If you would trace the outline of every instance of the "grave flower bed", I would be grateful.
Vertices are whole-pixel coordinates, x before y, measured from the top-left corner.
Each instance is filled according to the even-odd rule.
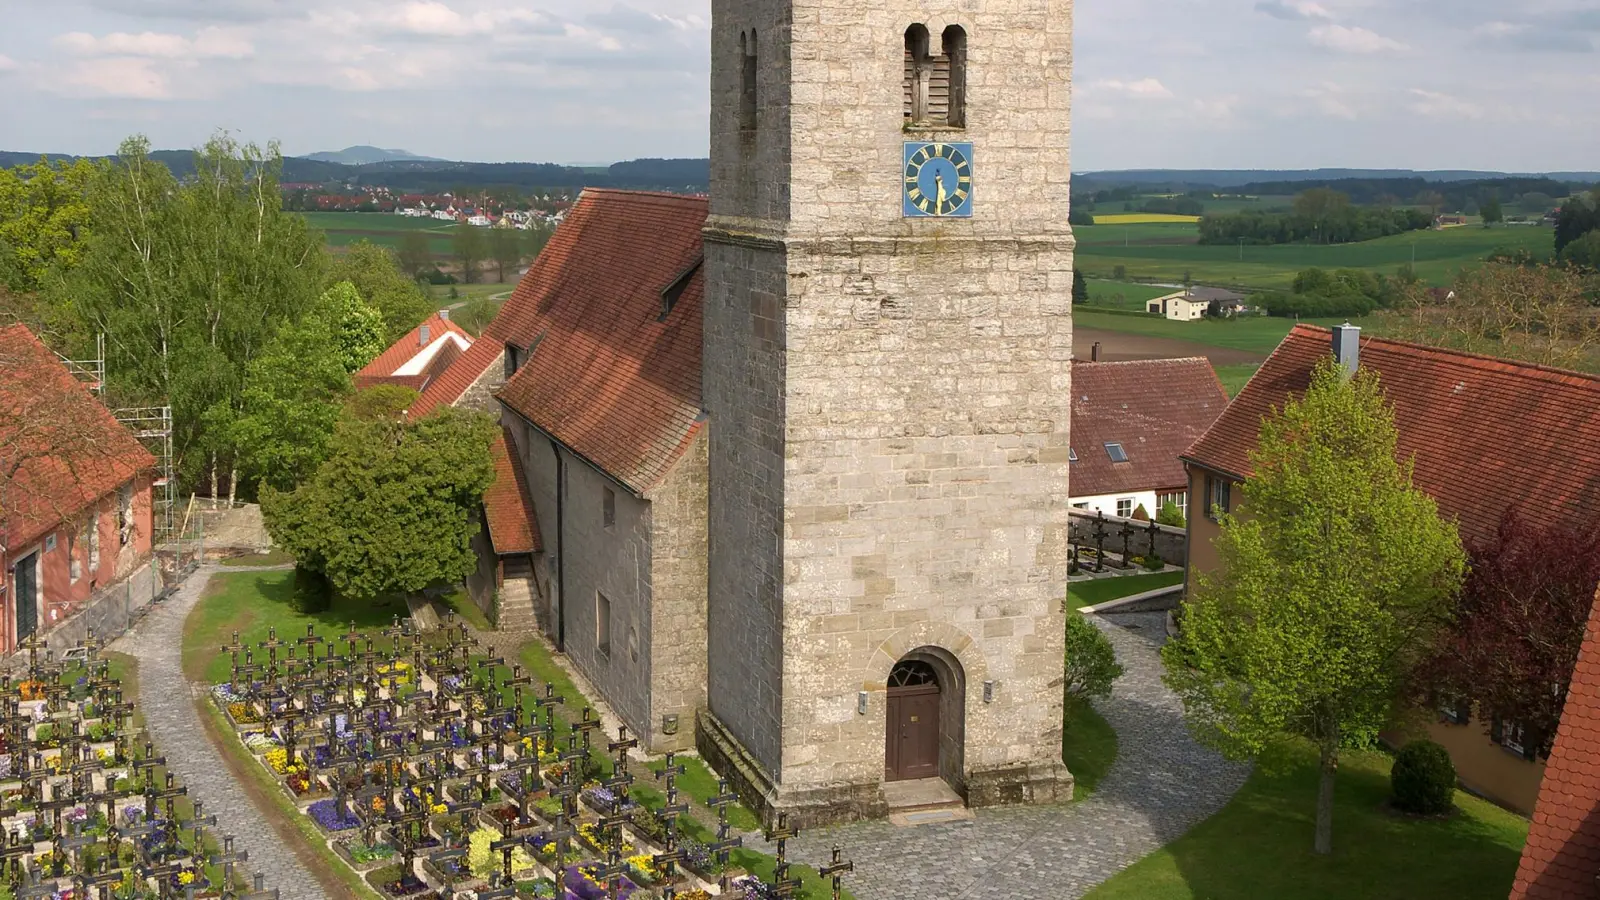
[[[571,896],[579,900],[609,900],[611,895],[605,882],[596,878],[596,867],[591,865],[579,866],[574,865],[567,868],[564,875],[563,884]],[[621,877],[619,890],[616,896],[621,900],[631,897],[638,888],[629,878]]]
[[[315,802],[308,808],[307,813],[320,828],[331,833],[350,830],[359,827],[360,821],[344,804],[335,799],[326,799]]]
[[[346,841],[336,841],[333,845],[334,852],[358,871],[367,871],[382,865],[395,856],[397,852],[395,848],[381,841],[369,846],[356,838]]]
[[[412,897],[429,891],[427,884],[410,872],[404,872],[398,864],[377,869],[367,874],[366,881],[374,888],[391,897]]]

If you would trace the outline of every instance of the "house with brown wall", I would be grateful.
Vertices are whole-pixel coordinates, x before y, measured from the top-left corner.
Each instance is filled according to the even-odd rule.
[[[1331,330],[1301,324],[1294,329],[1202,438],[1184,454],[1190,491],[1188,591],[1201,573],[1216,571],[1217,510],[1249,515],[1241,505],[1240,484],[1253,473],[1250,459],[1264,417],[1307,389],[1314,365],[1333,353],[1350,365],[1377,373],[1394,414],[1400,455],[1414,466],[1414,483],[1434,499],[1442,516],[1455,521],[1466,545],[1490,541],[1509,509],[1533,526],[1548,526],[1575,516],[1595,516],[1600,509],[1600,377],[1392,340],[1363,337],[1351,326]],[[1526,752],[1514,723],[1494,723],[1492,730],[1463,709],[1426,715],[1425,735],[1448,748],[1464,787],[1523,814],[1533,810],[1546,764]]]

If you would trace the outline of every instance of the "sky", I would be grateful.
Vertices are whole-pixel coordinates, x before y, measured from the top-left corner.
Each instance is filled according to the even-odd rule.
[[[0,0],[0,150],[108,154],[128,134],[145,133],[157,148],[193,147],[220,128],[294,155],[364,143],[450,159],[579,163],[706,155],[710,0]],[[1079,0],[1075,12],[1074,169],[1345,167],[1546,171],[1600,170],[1600,4],[1593,0]]]

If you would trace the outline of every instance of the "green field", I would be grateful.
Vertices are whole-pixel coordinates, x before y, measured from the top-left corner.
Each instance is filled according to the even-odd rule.
[[[1418,275],[1432,284],[1448,285],[1456,273],[1500,249],[1525,249],[1537,255],[1550,255],[1554,232],[1544,227],[1467,227],[1411,233],[1372,241],[1341,245],[1199,246],[1197,226],[1150,224],[1123,226],[1081,226],[1075,229],[1078,242],[1077,265],[1088,277],[1111,278],[1117,266],[1124,266],[1127,279],[1176,283],[1188,273],[1196,282],[1259,289],[1288,288],[1299,271],[1308,268],[1359,268],[1390,275],[1414,259]]]
[[[344,247],[362,240],[392,248],[398,248],[402,236],[410,232],[420,231],[428,234],[430,249],[436,257],[448,258],[452,251],[452,223],[431,219],[416,218],[380,213],[323,212],[300,213],[311,226],[323,232],[330,247]]]
[[[1296,324],[1294,319],[1251,316],[1234,319],[1204,319],[1191,322],[1179,322],[1151,316],[1125,315],[1094,311],[1081,306],[1073,311],[1075,328],[1099,330],[1184,341],[1202,345],[1258,353],[1264,356],[1271,353]],[[1376,330],[1378,323],[1374,317],[1347,320],[1368,330]],[[1306,319],[1305,323],[1330,327],[1348,321],[1344,319]]]
[[[1176,289],[1129,282],[1121,282],[1092,278],[1087,279],[1091,306],[1113,309],[1122,309],[1141,312],[1145,311],[1147,301],[1174,293]]]

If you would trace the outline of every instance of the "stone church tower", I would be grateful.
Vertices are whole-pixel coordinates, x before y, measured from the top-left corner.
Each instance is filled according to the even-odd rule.
[[[758,805],[812,823],[883,814],[887,782],[939,776],[975,806],[1068,799],[1072,779],[1060,761],[1065,593],[1067,587],[1072,238],[1068,222],[1072,2],[1068,0],[713,0],[711,108],[712,205],[705,231],[704,402],[711,418],[709,472],[709,710],[700,720],[700,749]]]

